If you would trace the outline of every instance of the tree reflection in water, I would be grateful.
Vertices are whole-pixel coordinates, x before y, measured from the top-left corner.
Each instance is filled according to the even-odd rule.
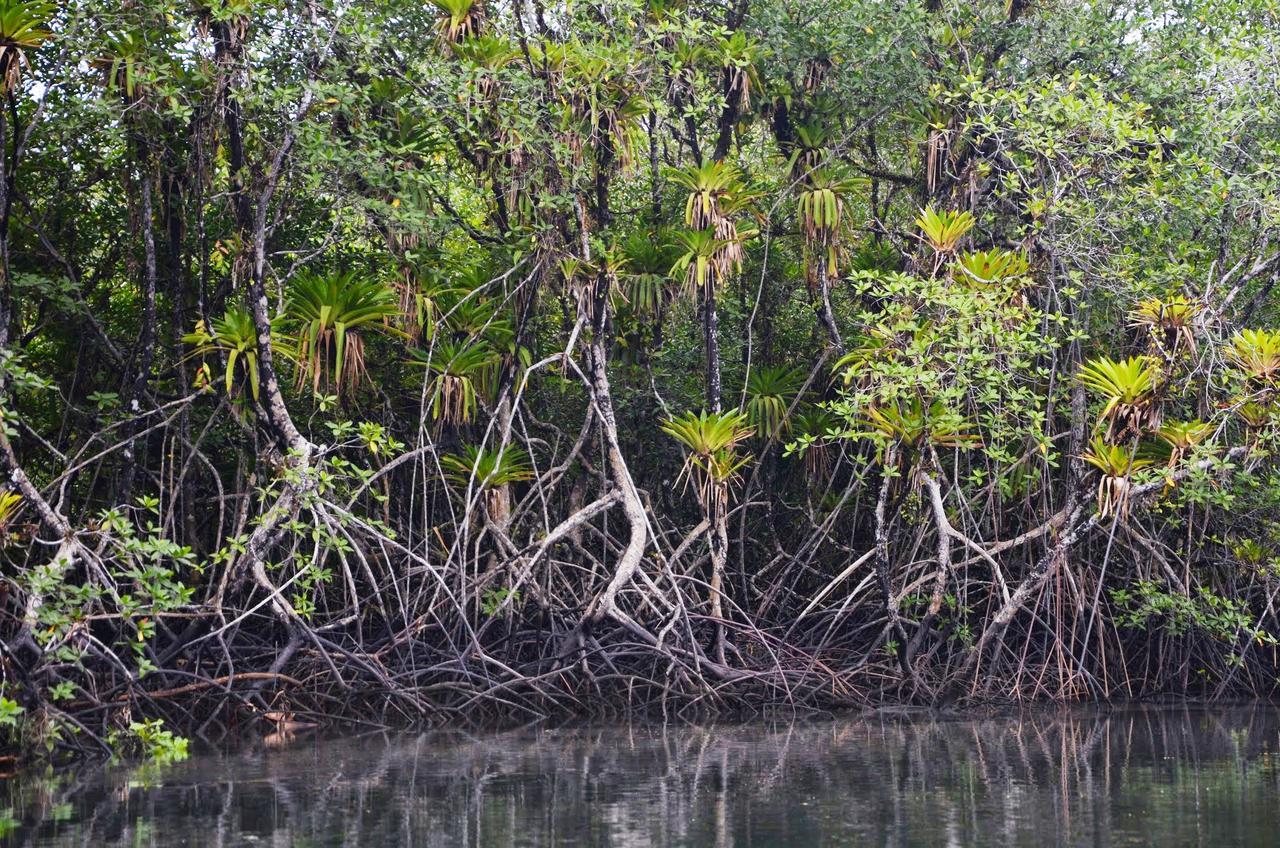
[[[491,845],[730,846],[875,845],[881,846],[1206,845],[1275,845],[1280,839],[1280,778],[1276,767],[1280,712],[1270,706],[1225,708],[1131,708],[1115,711],[1078,710],[978,719],[897,716],[798,723],[675,727],[631,726],[300,742],[291,748],[197,758],[171,767],[105,768],[53,779],[12,781],[4,791],[12,825],[5,844],[41,846],[124,845],[487,846]]]

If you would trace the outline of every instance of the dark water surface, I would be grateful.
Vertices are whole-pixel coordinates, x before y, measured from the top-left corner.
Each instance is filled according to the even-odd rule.
[[[289,749],[200,757],[169,767],[97,768],[50,780],[25,779],[0,787],[0,808],[7,807],[5,844],[40,846],[658,846],[1126,846],[1280,846],[1280,709],[1258,705],[1242,707],[1048,711],[995,719],[884,718],[708,727],[614,727],[299,742]]]

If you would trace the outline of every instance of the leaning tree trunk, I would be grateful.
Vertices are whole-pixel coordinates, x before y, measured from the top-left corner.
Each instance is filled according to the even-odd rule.
[[[830,345],[839,354],[844,354],[844,347],[841,335],[835,320],[830,293],[830,284],[827,261],[825,256],[819,256],[818,265],[818,271],[819,287],[817,308],[820,320],[826,333]]]
[[[271,600],[272,611],[290,634],[290,645],[296,645],[298,633],[305,627],[294,610],[283,599],[266,571],[266,557],[277,542],[284,523],[292,519],[304,502],[306,493],[317,485],[315,446],[296,428],[285,403],[275,367],[272,345],[271,311],[266,289],[266,238],[273,199],[297,135],[298,125],[305,119],[314,95],[308,85],[269,162],[260,170],[264,175],[254,191],[246,181],[251,171],[246,162],[239,91],[245,87],[248,74],[242,39],[243,27],[220,21],[213,26],[216,57],[225,76],[219,80],[230,170],[232,215],[242,244],[249,246],[246,295],[256,333],[260,397],[266,423],[278,445],[289,454],[285,461],[293,469],[274,504],[267,508],[240,556],[229,568],[215,589],[214,604],[220,609],[228,590],[237,591],[247,575]]]
[[[220,22],[214,26],[216,51],[222,67],[229,69],[230,76],[223,84],[223,108],[231,182],[232,212],[242,243],[250,246],[247,288],[248,305],[257,334],[257,351],[260,392],[267,420],[275,435],[286,448],[309,459],[311,445],[297,429],[286,408],[277,375],[272,347],[271,312],[266,290],[266,234],[271,203],[284,166],[296,136],[296,126],[287,129],[267,172],[259,197],[253,198],[245,181],[248,174],[242,128],[242,108],[236,92],[247,82],[242,41],[234,32],[231,23]],[[312,96],[308,90],[297,113],[297,120],[301,120],[309,106]]]

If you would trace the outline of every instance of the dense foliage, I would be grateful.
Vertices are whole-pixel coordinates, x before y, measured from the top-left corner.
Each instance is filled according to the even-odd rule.
[[[1049,3],[1020,0],[430,0],[76,0],[0,0],[0,461],[2,730],[27,751],[172,746],[254,722],[279,730],[322,721],[403,722],[657,711],[667,714],[980,697],[1121,698],[1164,692],[1271,695],[1279,680],[1280,496],[1275,465],[1280,346],[1274,285],[1280,273],[1280,16],[1268,0]]]

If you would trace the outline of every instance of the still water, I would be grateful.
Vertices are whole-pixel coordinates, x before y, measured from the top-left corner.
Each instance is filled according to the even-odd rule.
[[[25,779],[0,786],[0,808],[7,807],[5,845],[54,846],[690,846],[1125,846],[1280,846],[1280,708],[1259,705],[1223,708],[1146,708],[1032,713],[1000,718],[966,719],[904,716],[693,728],[640,726],[302,741],[288,748],[199,757],[168,767],[94,768],[51,781]]]

